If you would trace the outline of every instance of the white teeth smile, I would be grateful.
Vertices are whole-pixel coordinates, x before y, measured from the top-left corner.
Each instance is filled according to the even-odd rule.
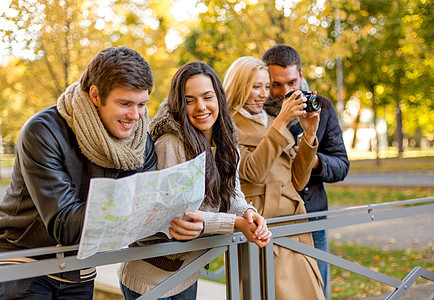
[[[208,114],[206,115],[196,116],[193,118],[198,119],[203,119],[207,118],[210,114]]]
[[[118,121],[124,126],[130,128],[133,126],[133,123],[129,122],[128,123],[126,122]]]

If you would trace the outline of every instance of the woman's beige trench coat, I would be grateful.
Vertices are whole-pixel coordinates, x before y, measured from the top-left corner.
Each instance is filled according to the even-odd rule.
[[[237,127],[241,157],[239,172],[241,187],[248,202],[255,206],[263,217],[268,218],[306,213],[304,202],[296,191],[303,189],[309,180],[314,161],[317,148],[317,140],[314,147],[310,146],[302,137],[297,155],[293,148],[295,141],[288,129],[282,134],[271,126],[274,118],[268,116],[268,128],[257,122],[247,118],[237,112],[233,117]],[[321,288],[322,281],[316,260],[288,249],[274,245],[275,288],[276,299],[324,299]],[[306,233],[289,237],[293,239],[313,247],[312,233]]]

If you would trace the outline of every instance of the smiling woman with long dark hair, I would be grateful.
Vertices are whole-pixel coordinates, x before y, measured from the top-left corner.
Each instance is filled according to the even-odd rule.
[[[230,199],[235,196],[235,182],[237,167],[239,160],[239,155],[237,151],[236,131],[229,115],[224,90],[218,78],[211,68],[204,63],[198,62],[193,62],[182,67],[175,76],[172,82],[167,103],[168,112],[172,115],[174,120],[181,125],[181,131],[177,134],[181,140],[188,160],[207,150],[206,191],[206,203],[214,207],[220,206],[223,212],[230,208]],[[194,100],[186,93],[181,93],[190,79],[194,80],[205,80],[210,84],[208,94],[204,94],[204,103],[211,103],[215,98],[213,113],[208,117],[205,112],[197,111],[196,114],[210,119],[196,119],[188,114],[188,110]],[[213,156],[211,149],[211,140],[218,150]],[[202,130],[208,123],[210,128],[209,132],[203,132]],[[197,81],[200,85],[203,81]]]
[[[192,62],[181,67],[172,78],[168,99],[161,104],[157,116],[150,122],[149,131],[154,141],[158,159],[157,168],[162,169],[172,166],[193,158],[205,151],[207,152],[205,199],[199,211],[186,213],[189,221],[178,218],[171,223],[169,231],[173,238],[180,240],[189,240],[203,234],[230,234],[236,228],[242,231],[248,240],[262,247],[268,244],[271,234],[268,230],[264,218],[257,214],[256,209],[247,203],[240,189],[237,169],[239,157],[235,127],[230,118],[222,85],[215,73],[209,66],[201,62]],[[137,261],[127,262],[122,265],[119,272],[122,291],[126,299],[134,299],[145,293],[204,252],[196,251]],[[164,295],[168,299],[196,299],[197,281],[199,276],[199,271]]]

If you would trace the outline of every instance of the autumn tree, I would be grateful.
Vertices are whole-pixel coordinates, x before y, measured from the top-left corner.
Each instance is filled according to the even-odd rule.
[[[401,19],[402,24],[401,28],[403,32],[402,37],[399,41],[398,62],[402,66],[403,80],[401,80],[403,96],[401,99],[403,110],[403,121],[408,135],[416,140],[416,146],[420,146],[422,134],[430,140],[434,140],[434,125],[432,121],[434,117],[434,106],[432,85],[434,73],[433,70],[433,49],[432,45],[434,36],[434,30],[431,28],[434,21],[432,2],[426,1],[406,0],[401,4],[401,8],[404,12]]]
[[[389,120],[389,128],[394,128],[395,136],[398,146],[398,152],[401,157],[404,150],[404,141],[403,121],[408,129],[420,127],[411,124],[420,123],[428,132],[434,128],[425,122],[426,118],[416,111],[419,106],[426,107],[425,116],[433,115],[433,106],[429,103],[430,93],[426,88],[432,75],[429,65],[429,58],[430,49],[424,36],[428,37],[433,30],[419,30],[429,25],[430,19],[428,6],[419,1],[360,0],[354,10],[345,6],[345,16],[342,21],[347,26],[352,26],[358,33],[357,38],[353,43],[349,44],[352,48],[351,55],[347,56],[344,62],[346,77],[346,88],[350,95],[360,94],[359,100],[365,105],[372,108],[374,115],[374,123],[379,111]],[[388,112],[392,112],[392,116],[387,116]],[[418,121],[420,115],[422,123]],[[407,114],[412,110],[413,114]]]
[[[3,23],[8,25],[0,29],[0,37],[3,43],[8,45],[10,53],[18,58],[10,60],[8,68],[17,68],[18,71],[11,74],[6,73],[6,80],[12,84],[0,90],[2,100],[2,133],[6,140],[15,141],[20,128],[26,119],[40,109],[56,103],[57,99],[70,84],[77,80],[90,60],[102,49],[113,46],[126,45],[140,52],[149,63],[153,72],[155,85],[151,95],[151,101],[148,106],[151,116],[157,111],[159,102],[167,96],[168,80],[177,68],[177,60],[169,57],[166,41],[167,32],[179,25],[169,11],[173,1],[131,1],[123,0],[100,2],[81,0],[12,0],[8,10],[1,17]],[[14,110],[21,112],[12,119],[8,118]]]
[[[93,8],[91,3],[77,0],[55,1],[46,0],[38,1],[23,1],[13,0],[10,5],[8,13],[4,18],[12,25],[2,30],[3,36],[3,42],[7,44],[11,53],[19,58],[10,61],[8,68],[22,70],[21,74],[15,74],[9,80],[13,80],[14,93],[10,89],[1,91],[6,102],[2,113],[3,125],[6,132],[13,132],[12,136],[15,140],[20,127],[26,119],[40,109],[56,103],[57,99],[72,82],[76,81],[95,51],[109,45],[102,43],[102,36],[99,32],[96,17],[92,21]],[[10,127],[8,116],[14,108],[24,112],[22,116],[14,114],[14,124]],[[21,50],[17,55],[17,49]]]
[[[429,45],[433,31],[428,27],[432,22],[429,1],[409,0],[392,1],[386,0],[365,0],[320,2],[320,1],[246,1],[205,0],[198,3],[206,8],[200,16],[201,24],[190,32],[182,48],[178,49],[182,62],[193,60],[202,60],[211,65],[222,78],[227,67],[238,57],[248,55],[260,57],[267,48],[277,44],[287,44],[297,49],[302,57],[304,75],[313,89],[335,101],[338,95],[337,86],[337,58],[342,59],[344,70],[344,99],[357,96],[366,107],[373,109],[375,115],[382,114],[389,120],[389,124],[398,137],[400,153],[402,153],[402,140],[400,129],[419,125],[409,125],[418,119],[428,134],[432,128],[416,110],[419,106],[427,108],[424,112],[428,116],[432,116],[432,102],[430,98],[429,79],[432,83],[432,49]],[[395,112],[392,117],[395,123],[391,123],[389,113],[392,109]],[[404,113],[412,110],[412,120]]]
[[[251,55],[260,58],[265,50],[276,44],[289,44],[298,50],[302,56],[303,66],[308,80],[313,81],[318,78],[324,76],[324,72],[315,71],[316,66],[323,66],[323,62],[330,58],[331,52],[326,46],[328,42],[325,38],[327,34],[326,28],[331,25],[328,8],[312,2],[286,2],[279,6],[273,1],[227,1],[215,0],[211,1],[198,1],[206,7],[206,11],[200,14],[201,25],[191,31],[180,51],[182,62],[193,60],[203,60],[213,67],[219,75],[223,75],[225,71],[234,60],[241,56]],[[319,53],[318,49],[324,49]]]
[[[312,1],[271,1],[199,0],[197,6],[201,12],[198,18],[186,21],[177,21],[171,12],[173,1],[141,0],[134,1],[124,0],[95,1],[81,0],[12,0],[9,8],[0,18],[4,25],[0,29],[0,39],[17,56],[16,49],[23,49],[25,54],[11,59],[8,66],[0,70],[2,81],[0,85],[2,133],[6,140],[13,141],[24,121],[37,110],[53,104],[68,85],[77,80],[91,58],[101,49],[115,45],[126,45],[139,51],[150,64],[156,82],[148,106],[151,116],[155,115],[159,104],[167,95],[170,78],[181,64],[194,60],[206,61],[222,79],[226,70],[237,57],[249,55],[260,57],[265,50],[276,44],[288,44],[300,52],[303,64],[303,73],[311,88],[334,101],[338,98],[337,82],[338,58],[343,62],[344,88],[343,98],[358,97],[364,106],[373,108],[375,113],[385,116],[391,129],[399,136],[399,129],[404,127],[409,135],[416,136],[422,132],[432,140],[434,129],[431,121],[433,117],[432,84],[432,10],[429,0],[392,0]],[[176,38],[186,37],[182,46],[167,47]]]

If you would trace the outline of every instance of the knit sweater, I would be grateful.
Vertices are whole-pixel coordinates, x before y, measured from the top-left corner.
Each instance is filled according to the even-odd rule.
[[[180,125],[176,122],[168,111],[165,101],[160,106],[159,112],[150,125],[150,131],[151,135],[155,141],[155,150],[158,158],[157,169],[164,169],[186,161],[186,154],[182,144],[179,140],[183,133],[179,131]],[[214,207],[204,204],[199,208],[204,217],[204,234],[232,234],[234,230],[235,220],[236,216],[242,216],[247,209],[253,207],[246,202],[244,195],[241,191],[238,176],[236,177],[236,196],[231,199],[230,210],[225,213],[219,212],[219,207]],[[130,289],[140,294],[144,294],[151,289],[176,272],[177,271],[166,271],[155,266],[143,260],[124,262],[120,267],[118,273],[121,282]],[[178,294],[189,287],[196,282],[200,274],[199,270],[192,276],[162,296],[169,297]],[[199,256],[205,252],[201,250],[173,256],[166,256],[170,259],[176,258],[183,261],[180,269],[187,265]]]

